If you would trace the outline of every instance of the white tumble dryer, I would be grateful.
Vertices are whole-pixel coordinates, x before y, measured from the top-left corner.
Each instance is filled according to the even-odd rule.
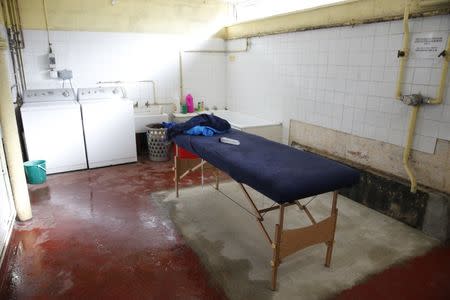
[[[85,136],[86,148],[89,168],[93,168],[119,164],[133,162],[137,162],[133,106],[133,102],[125,97],[124,90],[120,87],[97,87],[95,88],[84,88],[78,89],[78,99],[81,106]]]
[[[86,154],[85,150],[82,124],[80,106],[76,100],[74,92],[70,89],[47,89],[43,90],[27,90],[24,94],[24,102],[20,109],[24,131],[25,142],[29,160],[46,160],[47,174],[83,169],[87,168]]]

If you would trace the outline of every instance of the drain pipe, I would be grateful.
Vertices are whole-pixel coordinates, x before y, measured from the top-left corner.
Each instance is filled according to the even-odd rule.
[[[6,64],[4,52],[7,48],[7,44],[5,40],[0,37],[0,123],[2,130],[7,163],[17,215],[20,221],[26,221],[32,219],[32,214],[29,195],[28,192],[21,153],[20,143],[16,118],[11,93],[8,87],[9,86],[7,66]]]
[[[406,63],[408,59],[409,53],[409,25],[408,21],[409,15],[409,9],[408,0],[406,0],[403,21],[403,29],[404,33],[403,40],[402,49],[398,51],[397,57],[400,59],[399,72],[396,86],[395,97],[397,100],[401,100],[405,102],[402,95],[402,85],[404,77],[404,71]],[[411,186],[411,192],[416,194],[417,188],[417,183],[416,178],[410,167],[409,163],[416,125],[417,116],[419,108],[420,103],[416,103],[413,107],[411,111],[406,142],[403,153],[403,157],[402,162],[404,168],[410,180]]]
[[[406,172],[410,180],[411,185],[411,189],[409,190],[413,193],[416,193],[417,189],[417,185],[416,178],[410,167],[409,163],[410,153],[411,155],[411,150],[414,138],[414,134],[416,125],[417,116],[419,108],[419,105],[412,107],[409,123],[407,138],[405,146],[403,153],[403,165]]]
[[[403,20],[403,26],[404,34],[403,39],[402,50],[398,50],[398,52],[397,57],[400,58],[399,74],[398,75],[396,89],[395,97],[400,100],[401,94],[401,88],[404,76],[404,71],[406,63],[408,59],[409,53],[409,25],[408,21],[409,15],[409,10],[408,1],[406,0],[406,2]]]

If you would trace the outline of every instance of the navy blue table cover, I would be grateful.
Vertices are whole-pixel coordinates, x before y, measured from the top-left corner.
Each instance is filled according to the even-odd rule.
[[[177,135],[172,139],[177,145],[199,156],[217,168],[223,171],[236,181],[248,185],[278,203],[285,203],[350,186],[359,181],[359,174],[356,170],[335,161],[316,154],[296,149],[279,143],[273,142],[262,137],[232,129],[228,132],[210,137],[200,136]],[[223,136],[239,140],[239,146],[220,143],[219,138]]]

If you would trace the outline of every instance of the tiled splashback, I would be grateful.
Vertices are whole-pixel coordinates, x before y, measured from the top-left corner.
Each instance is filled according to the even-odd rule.
[[[393,21],[372,24],[324,29],[251,38],[249,52],[233,54],[233,58],[229,58],[227,64],[227,105],[233,110],[255,114],[261,117],[283,121],[286,139],[290,118],[364,137],[378,140],[402,146],[404,142],[411,108],[394,99],[395,89],[398,67],[397,50],[401,49],[403,34],[402,21]],[[433,153],[436,145],[436,138],[450,140],[450,76],[448,76],[444,104],[436,106],[427,105],[420,108],[413,148],[424,152]],[[405,73],[404,94],[421,93],[427,96],[436,97],[443,59],[418,59],[410,58]],[[443,32],[448,35],[450,28],[450,15],[410,19],[411,39],[416,33],[429,32]],[[228,41],[229,46],[239,41]]]
[[[69,69],[73,71],[73,83],[75,88],[96,86],[98,81],[123,81],[154,80],[156,84],[156,99],[160,102],[178,102],[179,96],[179,57],[180,37],[176,36],[156,34],[130,33],[86,32],[62,31],[51,31],[50,36],[56,56],[57,69]],[[197,53],[193,54],[183,53],[183,61],[184,93],[192,93],[195,99],[202,99],[210,106],[216,105],[222,108],[225,106],[225,98],[226,58],[224,54]],[[26,48],[23,52],[26,78],[28,89],[61,87],[62,81],[49,78],[47,54],[48,50],[46,31],[37,30],[24,30]],[[127,93],[132,99],[139,102],[139,107],[144,108],[147,101],[153,104],[154,98],[151,84],[127,84]],[[207,48],[224,49],[226,43],[220,39],[210,39],[198,44],[197,48]]]

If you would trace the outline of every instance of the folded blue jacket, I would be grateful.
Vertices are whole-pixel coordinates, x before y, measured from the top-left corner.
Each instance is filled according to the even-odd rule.
[[[185,133],[194,127],[199,126],[208,127],[209,129],[213,129],[217,132],[224,132],[230,129],[231,127],[228,121],[214,115],[205,114],[201,114],[194,117],[185,122],[176,124],[172,123],[163,123],[163,125],[167,130],[167,138],[171,139],[176,135]],[[192,132],[197,132],[198,128],[196,130]]]

